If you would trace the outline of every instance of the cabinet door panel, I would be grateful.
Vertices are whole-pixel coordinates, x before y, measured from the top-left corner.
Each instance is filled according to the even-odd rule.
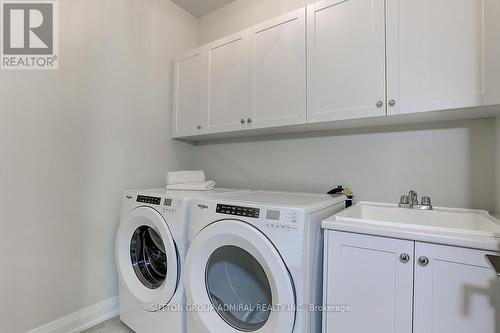
[[[258,128],[299,124],[304,124],[306,120],[306,60],[305,9],[303,8],[250,29],[250,86],[249,115],[251,122],[247,127]]]
[[[395,100],[395,105],[388,108],[388,114],[396,114],[471,107],[500,103],[500,40],[498,36],[500,6],[496,0],[429,0],[409,1],[387,0],[387,32],[388,100]]]
[[[248,36],[247,32],[242,32],[212,43],[207,46],[207,68],[208,72],[207,79],[207,132],[220,132],[230,130],[235,130],[244,128],[244,124],[241,123],[241,119],[247,119],[248,96]]]
[[[327,305],[346,305],[350,307],[350,312],[336,312],[330,311],[324,312],[324,333],[357,333],[361,332],[384,333],[411,333],[412,329],[413,259],[414,242],[387,238],[339,232],[327,232],[325,263],[325,287],[324,294]],[[399,258],[402,253],[409,254],[409,262],[403,263]]]
[[[472,332],[491,333],[500,333],[500,280],[486,260],[485,256],[488,252],[454,247],[421,243],[416,243],[416,260],[421,257],[428,257],[429,263],[425,266],[415,265],[415,301],[414,316],[415,320],[414,333],[468,333]]]
[[[308,23],[308,122],[317,122],[386,115],[385,99],[385,0],[325,0],[307,7]]]
[[[198,126],[202,127],[203,123],[204,95],[204,72],[205,68],[203,47],[191,52],[182,58],[177,60],[175,66],[174,91],[174,102],[173,125],[174,137],[185,135],[198,134],[201,132]]]

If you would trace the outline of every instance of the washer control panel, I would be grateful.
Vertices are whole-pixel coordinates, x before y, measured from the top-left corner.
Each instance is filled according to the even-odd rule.
[[[137,198],[137,202],[149,204],[160,205],[161,201],[161,198],[159,197],[155,197],[140,195],[138,195]]]
[[[217,204],[216,209],[216,213],[226,214],[231,215],[247,217],[254,218],[259,218],[260,214],[260,209],[258,208],[246,207],[221,204]]]

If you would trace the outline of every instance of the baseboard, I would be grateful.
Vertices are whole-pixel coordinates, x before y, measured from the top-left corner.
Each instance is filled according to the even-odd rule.
[[[113,297],[101,302],[93,305],[73,313],[69,315],[34,329],[25,333],[78,333],[109,319],[117,315],[119,311],[118,297]]]

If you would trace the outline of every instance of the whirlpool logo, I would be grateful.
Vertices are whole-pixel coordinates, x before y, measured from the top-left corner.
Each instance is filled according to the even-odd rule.
[[[1,39],[1,60],[0,64],[2,69],[58,69],[58,44],[59,40],[58,9],[58,1],[20,1],[4,0],[0,1]]]
[[[209,208],[208,205],[204,204],[200,204],[196,205],[199,206],[197,207],[203,210],[204,209],[208,209]]]

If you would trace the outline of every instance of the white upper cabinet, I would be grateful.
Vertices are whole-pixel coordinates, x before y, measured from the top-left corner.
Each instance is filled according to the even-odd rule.
[[[244,129],[247,118],[248,106],[248,32],[242,32],[212,43],[207,46],[207,101],[206,106],[207,132],[217,132]]]
[[[385,0],[324,0],[307,7],[308,35],[308,122],[318,122],[366,117],[381,116],[386,115],[385,100]]]
[[[304,124],[306,120],[306,28],[305,7],[291,13],[250,28],[249,32],[250,44],[249,51],[250,57],[249,118],[248,128],[258,128],[299,124]]]
[[[205,58],[203,48],[200,48],[193,51],[176,61],[174,79],[173,136],[175,137],[193,135],[199,134],[204,124],[204,119],[203,115],[205,90],[204,77]]]
[[[482,106],[500,103],[500,39],[498,35],[500,28],[500,0],[425,0],[413,1],[387,0],[387,20],[388,108],[388,114],[398,114],[428,111]]]
[[[254,133],[274,134],[307,129],[317,130],[432,120],[491,117],[500,111],[496,106],[500,104],[500,0],[323,0],[201,47],[176,61],[174,89],[174,111],[173,136],[179,138],[222,133],[222,137],[247,130],[269,128]],[[466,110],[428,114],[424,112],[465,109]],[[405,117],[383,117],[401,114],[412,114]]]
[[[500,332],[500,280],[485,258],[487,252],[462,248],[422,243],[416,243],[415,288],[414,333],[446,332],[461,333],[479,332],[484,333],[495,333]]]

